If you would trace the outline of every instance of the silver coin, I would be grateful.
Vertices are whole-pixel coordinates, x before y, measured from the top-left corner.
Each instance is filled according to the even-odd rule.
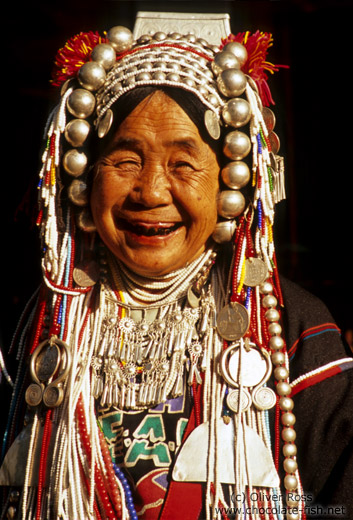
[[[217,317],[217,329],[219,334],[225,339],[229,341],[234,341],[244,336],[249,327],[249,315],[247,309],[239,303],[235,302],[231,302],[231,303],[222,308]]]
[[[90,287],[96,284],[99,278],[99,269],[97,264],[93,261],[89,261],[89,262],[76,266],[73,271],[73,276],[74,280],[79,286],[84,287]]]
[[[229,359],[228,366],[228,374],[233,381],[237,384],[241,384],[247,387],[253,387],[259,384],[263,379],[267,371],[267,362],[257,349],[252,348],[247,352],[244,348],[241,353],[241,365],[239,368],[239,356],[240,354],[239,349],[233,351],[233,352]]]
[[[263,410],[267,410],[273,407],[276,403],[276,395],[272,389],[267,387],[261,387],[257,389],[252,393],[252,399],[254,404],[258,409]]]
[[[238,413],[239,409],[239,403],[240,405],[240,411],[243,412],[249,408],[251,404],[251,398],[249,394],[246,390],[242,390],[239,399],[239,389],[236,389],[229,392],[226,399],[227,404],[228,408],[232,410],[233,412]]]
[[[246,260],[245,267],[245,271],[244,284],[251,287],[254,287],[264,282],[268,276],[268,271],[265,263],[259,258],[250,258]]]
[[[97,129],[98,137],[100,138],[104,138],[108,133],[111,127],[113,120],[113,113],[111,109],[108,109],[102,118],[98,125],[98,131]]]
[[[211,110],[206,110],[205,114],[204,115],[204,120],[205,126],[209,134],[212,138],[216,140],[219,139],[220,135],[220,127],[217,115]]]

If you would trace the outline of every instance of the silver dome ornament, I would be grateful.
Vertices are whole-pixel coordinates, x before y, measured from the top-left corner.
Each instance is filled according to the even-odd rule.
[[[213,71],[216,75],[221,73],[223,71],[229,69],[239,69],[240,67],[239,61],[233,53],[224,51],[216,53],[213,61],[211,65]]]
[[[88,193],[88,189],[87,184],[83,181],[78,179],[74,179],[68,188],[68,197],[72,203],[78,206],[84,206],[88,205],[89,200]]]
[[[217,198],[217,208],[218,214],[224,218],[231,219],[240,215],[244,211],[246,204],[244,197],[240,191],[227,190],[220,192]]]
[[[227,134],[224,140],[223,151],[226,156],[231,159],[237,161],[242,159],[248,155],[251,149],[251,142],[249,138],[245,133],[235,130]]]
[[[63,165],[67,173],[68,173],[72,176],[77,177],[81,175],[85,170],[88,162],[87,157],[84,153],[76,149],[72,149],[65,153],[63,160]]]
[[[91,59],[95,62],[99,63],[105,70],[109,70],[114,64],[116,60],[116,53],[114,49],[111,45],[104,43],[96,45],[92,51],[91,55]]]
[[[66,125],[64,133],[66,139],[72,146],[77,147],[81,147],[85,142],[89,134],[91,128],[89,123],[83,119],[73,119]]]
[[[73,91],[68,98],[67,103],[67,108],[71,114],[78,118],[84,119],[88,117],[93,113],[95,106],[96,101],[94,96],[92,93],[85,89],[78,88]]]
[[[78,80],[81,85],[86,89],[91,91],[95,91],[99,89],[104,83],[106,77],[106,73],[104,67],[98,63],[94,61],[90,61],[81,66],[78,73]]]
[[[236,189],[240,189],[245,186],[246,186],[250,179],[250,171],[246,163],[242,161],[232,161],[223,168],[221,172],[221,177],[223,181],[229,188]]]
[[[239,98],[233,98],[228,101],[225,105],[222,110],[222,115],[224,122],[233,127],[236,128],[243,126],[248,123],[251,117],[251,111],[250,104],[245,99]]]
[[[127,28],[122,26],[115,26],[110,29],[107,34],[108,39],[110,44],[116,52],[120,53],[130,49],[132,45],[133,41],[133,35],[131,31]]]
[[[90,211],[86,208],[85,208],[81,211],[80,211],[76,217],[77,226],[83,231],[88,233],[92,233],[96,231],[96,227],[94,222]]]
[[[245,64],[248,58],[248,54],[246,49],[244,45],[243,45],[239,42],[230,42],[225,45],[222,50],[228,52],[230,52],[236,56],[241,67]]]
[[[234,220],[228,220],[226,221],[218,222],[212,235],[213,240],[218,243],[223,243],[228,242],[232,239],[234,232],[236,228],[236,224]]]
[[[246,90],[247,80],[245,75],[242,71],[235,68],[230,68],[221,72],[217,79],[217,84],[220,91],[224,96],[229,97],[236,97],[241,95]]]

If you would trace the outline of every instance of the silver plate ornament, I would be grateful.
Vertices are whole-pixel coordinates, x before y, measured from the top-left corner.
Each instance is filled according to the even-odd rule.
[[[219,334],[225,339],[229,341],[235,341],[244,336],[249,327],[249,315],[247,309],[241,304],[237,302],[232,302],[222,308],[217,317],[217,329]]]
[[[254,287],[263,283],[267,279],[268,275],[268,271],[265,263],[259,258],[250,258],[246,260],[245,267],[245,271],[244,284],[251,287]]]
[[[219,139],[220,135],[220,127],[217,115],[211,110],[206,110],[205,114],[204,115],[204,120],[205,126],[209,134],[212,138],[216,140]]]

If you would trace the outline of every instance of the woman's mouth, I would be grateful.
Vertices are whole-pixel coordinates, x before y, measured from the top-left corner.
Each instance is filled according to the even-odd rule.
[[[170,223],[151,223],[130,221],[123,219],[119,219],[119,228],[134,234],[134,235],[141,236],[151,237],[156,236],[166,236],[170,234],[175,231],[182,226],[182,222]]]

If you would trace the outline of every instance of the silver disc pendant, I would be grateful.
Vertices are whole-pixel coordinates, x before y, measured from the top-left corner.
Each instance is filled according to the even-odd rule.
[[[220,127],[217,115],[211,110],[206,110],[205,114],[204,115],[204,120],[205,126],[209,134],[212,138],[216,140],[219,139],[220,135]]]
[[[236,389],[229,392],[226,399],[227,405],[229,409],[238,414],[240,407],[240,412],[244,412],[250,407],[251,403],[251,398],[249,394],[246,390],[242,390],[239,397],[239,389]]]
[[[74,268],[73,272],[73,276],[74,280],[79,286],[84,287],[90,287],[96,284],[99,278],[99,269],[97,264],[93,261],[88,261],[90,262],[80,264]]]
[[[237,302],[231,302],[231,303],[222,308],[217,317],[217,329],[221,337],[229,341],[235,341],[244,336],[249,327],[249,315],[247,309],[241,304]]]
[[[273,407],[276,403],[276,396],[274,392],[271,388],[267,387],[260,387],[255,390],[252,394],[252,399],[254,404],[258,409],[263,410],[267,410]]]
[[[259,258],[250,258],[246,260],[245,267],[245,271],[244,284],[251,287],[254,287],[261,284],[267,279],[268,275],[268,271],[265,263]]]

